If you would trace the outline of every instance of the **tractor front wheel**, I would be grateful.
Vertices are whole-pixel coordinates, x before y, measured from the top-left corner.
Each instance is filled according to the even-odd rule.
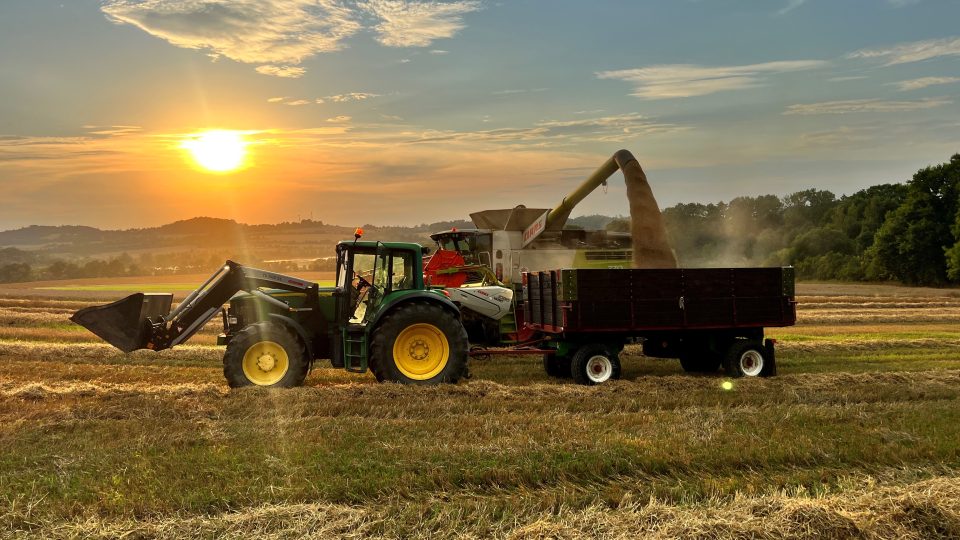
[[[305,347],[300,338],[281,324],[263,321],[252,324],[244,328],[229,342],[223,359],[224,373],[230,387],[234,388],[248,386],[289,388],[302,385],[308,370],[308,363]]]
[[[454,383],[467,374],[468,342],[466,331],[456,316],[441,306],[433,303],[418,302],[400,306],[394,312],[387,315],[374,331],[371,349],[371,369],[378,380],[412,384]]]

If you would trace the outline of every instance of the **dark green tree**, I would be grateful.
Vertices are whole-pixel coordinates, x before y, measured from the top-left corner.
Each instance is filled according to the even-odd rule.
[[[891,213],[876,234],[874,244],[869,254],[873,259],[878,272],[884,276],[910,284],[925,285],[942,285],[948,282],[947,259],[958,240],[953,229],[960,203],[960,153],[952,157],[950,162],[918,171],[908,185],[907,196],[901,205]]]

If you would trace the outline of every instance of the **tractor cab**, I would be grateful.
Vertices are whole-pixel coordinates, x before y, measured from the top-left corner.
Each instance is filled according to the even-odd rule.
[[[372,320],[385,299],[398,292],[423,289],[423,279],[421,265],[422,252],[419,245],[403,243],[361,242],[341,242],[337,247],[337,266],[336,283],[339,299],[337,308],[338,320],[351,325],[365,325]]]

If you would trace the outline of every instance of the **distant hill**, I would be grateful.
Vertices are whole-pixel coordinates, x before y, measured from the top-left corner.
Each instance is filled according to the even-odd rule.
[[[118,230],[102,230],[94,227],[73,225],[57,226],[34,225],[0,232],[0,264],[19,262],[42,262],[56,259],[79,260],[94,258],[104,259],[126,254],[135,255],[149,253],[158,254],[187,251],[229,253],[249,259],[253,256],[266,259],[329,257],[337,241],[353,238],[354,227],[339,226],[313,220],[251,225],[228,219],[200,216],[155,227]],[[430,243],[429,234],[453,228],[473,228],[470,220],[449,220],[412,226],[382,226],[367,224],[363,226],[366,239]],[[601,216],[590,216],[607,220]]]

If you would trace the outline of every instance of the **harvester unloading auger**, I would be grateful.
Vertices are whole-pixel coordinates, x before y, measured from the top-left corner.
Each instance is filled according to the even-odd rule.
[[[644,171],[636,158],[628,150],[619,150],[614,154],[577,188],[546,216],[544,230],[548,230],[556,225],[563,226],[575,206],[598,187],[606,184],[608,179],[618,170],[622,171],[626,186],[626,193],[630,208],[631,230],[633,253],[633,264],[635,268],[677,268],[677,261],[669,244],[663,218]]]

